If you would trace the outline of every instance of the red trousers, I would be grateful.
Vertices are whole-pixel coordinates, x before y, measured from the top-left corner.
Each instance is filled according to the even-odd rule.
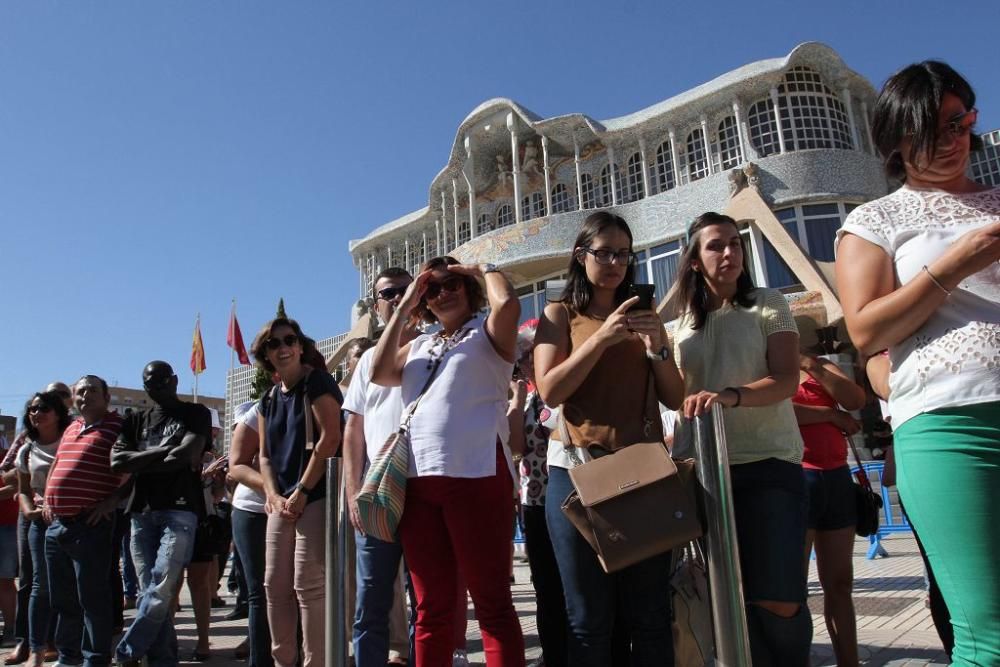
[[[408,479],[405,506],[399,533],[416,596],[415,663],[421,667],[451,667],[456,626],[459,622],[457,604],[459,575],[468,586],[480,627],[488,667],[523,667],[525,663],[523,635],[513,604],[509,581],[513,532],[513,487],[504,456],[498,447],[496,476],[485,478],[468,479],[437,476]]]

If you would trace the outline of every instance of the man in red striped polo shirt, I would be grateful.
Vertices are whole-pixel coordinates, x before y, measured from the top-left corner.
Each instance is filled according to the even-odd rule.
[[[104,667],[110,664],[113,628],[111,591],[108,585],[108,574],[112,566],[115,510],[127,489],[122,486],[123,477],[111,471],[111,450],[122,428],[122,418],[115,412],[109,412],[110,395],[105,380],[93,375],[86,375],[74,386],[74,401],[81,415],[64,432],[48,477],[43,514],[50,523],[45,535],[45,550],[49,576],[49,588],[53,610],[59,617],[55,640],[61,665],[85,665],[89,667]]]

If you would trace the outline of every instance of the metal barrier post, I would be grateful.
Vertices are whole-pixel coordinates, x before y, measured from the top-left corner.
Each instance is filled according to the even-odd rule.
[[[716,650],[716,664],[720,667],[750,667],[751,661],[735,522],[725,429],[721,405],[714,404],[711,413],[694,419],[694,445],[698,476],[702,485],[706,517],[706,554]]]
[[[345,632],[345,602],[344,577],[345,551],[344,528],[345,513],[342,501],[342,460],[338,457],[332,457],[327,460],[326,484],[327,536],[325,555],[325,587],[326,591],[325,604],[326,608],[325,621],[325,651],[329,667],[347,667],[347,648]]]

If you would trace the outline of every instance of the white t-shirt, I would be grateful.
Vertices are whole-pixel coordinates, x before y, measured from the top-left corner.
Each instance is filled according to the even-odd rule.
[[[374,348],[364,351],[358,363],[345,396],[343,409],[363,417],[367,459],[369,463],[373,461],[389,436],[398,430],[401,420],[402,410],[401,387],[385,387],[373,383],[370,379]]]
[[[890,349],[890,409],[895,429],[916,415],[939,409],[1000,400],[1000,264],[995,263],[964,280],[925,323],[910,336]],[[938,190],[915,189],[905,186],[891,194],[858,207],[851,213],[838,233],[838,243],[844,234],[851,233],[881,247],[892,260],[899,284],[907,283],[938,258],[964,233],[1000,221],[1000,188],[973,193],[953,194]]]
[[[264,496],[244,484],[241,483],[237,485],[232,497],[232,506],[243,511],[254,513],[265,513],[265,500]],[[254,402],[252,406],[244,415],[241,419],[241,423],[252,430],[257,434],[258,424],[258,403]]]
[[[461,342],[445,353],[437,375],[416,410],[410,426],[411,450],[410,477],[439,475],[460,478],[481,478],[496,475],[496,444],[498,435],[503,446],[512,481],[517,479],[508,447],[509,429],[506,413],[513,363],[503,359],[497,354],[484,329],[485,317],[476,316],[454,335],[461,337]],[[432,335],[424,334],[413,340],[403,372],[401,394],[404,405],[409,406],[423,388],[430,373],[430,349],[441,350],[441,343]]]

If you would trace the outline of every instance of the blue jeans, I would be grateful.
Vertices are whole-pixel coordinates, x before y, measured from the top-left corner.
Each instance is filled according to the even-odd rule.
[[[33,652],[40,652],[45,650],[50,636],[50,627],[54,620],[51,610],[48,580],[48,572],[45,551],[45,532],[47,527],[42,519],[31,521],[28,531],[28,542],[32,565],[32,587],[30,596],[28,616],[29,626],[29,646]]]
[[[614,663],[612,637],[615,625],[625,624],[631,636],[632,659],[632,667],[671,667],[674,663],[670,603],[670,553],[658,555],[611,575],[603,571],[595,553],[561,510],[562,501],[574,490],[567,469],[552,467],[547,488],[546,521],[564,590],[569,626],[568,664],[578,667],[606,667]],[[619,608],[626,618],[615,618]]]
[[[111,568],[113,557],[114,516],[108,519],[102,520],[91,526],[82,518],[66,519],[55,518],[46,531],[46,553],[48,564],[50,599],[58,619],[55,638],[60,662],[64,664],[83,664],[89,667],[105,667],[110,664],[113,627],[111,591],[108,585],[108,573]]]
[[[23,514],[18,514],[18,540],[19,568],[17,588],[17,602],[15,628],[15,635],[18,640],[29,641],[29,608],[31,592],[33,585],[33,570],[29,545],[29,531],[31,522],[25,519]]]
[[[172,510],[155,510],[132,514],[132,553],[140,583],[140,598],[135,619],[122,638],[116,650],[118,660],[138,660],[146,656],[150,667],[175,667],[178,663],[178,647],[172,617],[176,596],[183,573],[192,556],[198,517],[194,512]]]
[[[250,667],[273,667],[274,662],[271,653],[271,639],[267,616],[266,594],[264,587],[265,561],[265,547],[267,514],[250,512],[234,508],[231,517],[234,545],[242,566],[247,589],[249,663]]]
[[[131,526],[130,515],[122,513],[121,515],[123,527],[116,531],[121,536],[121,548],[120,552],[122,581],[123,592],[126,597],[134,599],[138,597],[139,591],[139,586],[138,577],[131,553]]]
[[[355,531],[356,553],[356,605],[352,636],[357,667],[384,667],[388,659],[389,649],[389,617],[394,601],[394,588],[403,554],[401,542],[389,543]],[[410,660],[415,656],[414,645],[413,614],[409,614]]]

